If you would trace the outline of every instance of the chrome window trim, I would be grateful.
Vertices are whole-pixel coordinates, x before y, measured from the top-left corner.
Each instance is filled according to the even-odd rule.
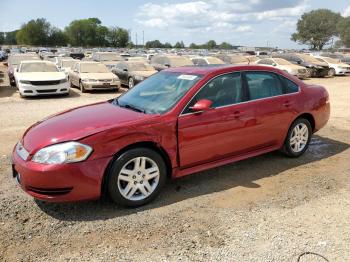
[[[202,112],[199,112],[183,113],[192,100],[209,82],[218,77],[229,74],[234,73],[240,73],[240,74],[248,72],[264,72],[273,73],[288,79],[289,80],[298,86],[298,92],[290,93],[288,93],[276,96],[263,98],[252,100],[245,101],[233,104],[212,108],[213,109],[219,109],[237,105],[244,104],[256,101],[265,100],[274,98],[279,97],[300,94],[301,90],[299,85],[292,80],[278,73],[265,70],[242,70],[240,71],[235,71],[221,74],[214,77],[208,80],[192,97],[182,110],[179,116],[178,117],[196,114],[200,113]]]

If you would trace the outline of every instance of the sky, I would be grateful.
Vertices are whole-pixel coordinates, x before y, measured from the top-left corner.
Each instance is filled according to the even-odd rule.
[[[344,16],[350,16],[350,0],[344,0],[201,0],[168,0],[164,1],[154,0],[143,1],[139,0],[117,1],[109,0],[62,0],[58,1],[38,0],[0,0],[0,31],[9,31],[17,29],[24,23],[37,18],[44,18],[57,27],[64,29],[72,20],[93,17],[99,18],[104,26],[118,26],[131,30],[132,41],[136,43],[136,33],[138,37],[138,44],[143,44],[143,31],[145,41],[158,39],[162,42],[169,42],[173,44],[177,41],[183,41],[188,45],[193,42],[197,44],[204,43],[211,39],[219,43],[225,41],[234,45],[253,46],[269,46],[283,48],[301,48],[304,47],[290,40],[290,36],[295,31],[297,21],[303,13],[314,9],[327,8],[340,13]]]

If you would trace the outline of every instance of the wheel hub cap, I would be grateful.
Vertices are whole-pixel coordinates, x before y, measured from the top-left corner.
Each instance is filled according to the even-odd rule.
[[[153,193],[157,186],[159,182],[159,178],[160,174],[159,169],[156,163],[151,159],[147,157],[138,157],[131,160],[124,165],[119,174],[118,179],[118,189],[124,198],[134,201],[142,200],[146,198]]]
[[[309,131],[307,126],[303,123],[299,123],[299,124],[295,126],[292,132],[290,140],[290,145],[293,152],[298,153],[304,150],[308,142],[309,136]]]

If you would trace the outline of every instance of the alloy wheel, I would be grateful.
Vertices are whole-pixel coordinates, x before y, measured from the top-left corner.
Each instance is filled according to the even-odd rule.
[[[303,123],[300,123],[296,125],[293,130],[290,139],[290,146],[293,152],[298,153],[304,150],[304,149],[307,145],[309,137],[309,131],[307,125]]]
[[[129,78],[128,85],[130,89],[134,87],[134,82],[133,78]]]
[[[154,192],[158,185],[160,176],[160,171],[155,161],[147,157],[138,157],[130,160],[124,165],[119,173],[118,178],[118,189],[120,193],[125,199],[133,201],[139,201],[144,199],[151,195]]]

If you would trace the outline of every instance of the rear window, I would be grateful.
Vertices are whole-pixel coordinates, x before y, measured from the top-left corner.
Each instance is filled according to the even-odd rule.
[[[297,84],[290,80],[282,76],[281,77],[284,82],[284,84],[286,88],[286,93],[288,94],[293,93],[297,93],[299,90],[299,86]]]

